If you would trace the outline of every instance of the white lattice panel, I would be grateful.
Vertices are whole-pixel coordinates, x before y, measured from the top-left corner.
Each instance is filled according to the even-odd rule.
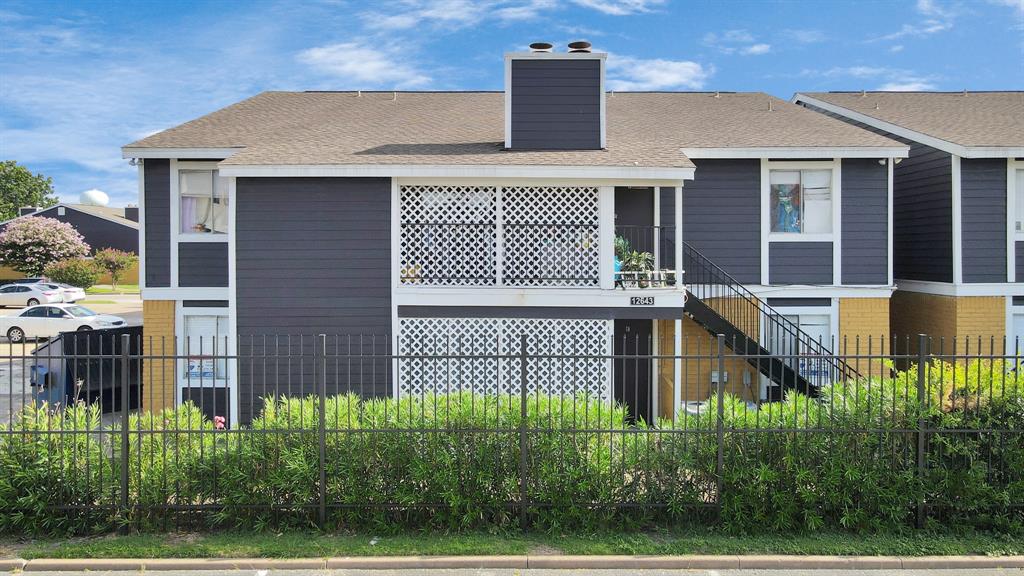
[[[399,361],[399,394],[446,393],[460,391],[493,394],[518,394],[520,390],[520,355],[521,335],[527,334],[527,355],[539,355],[527,360],[527,388],[530,393],[540,391],[550,394],[587,394],[605,399],[611,398],[612,384],[611,360],[607,358],[578,358],[582,356],[610,356],[611,350],[612,322],[607,320],[575,319],[405,318],[400,320]],[[550,356],[567,356],[572,358],[554,358]]]
[[[484,186],[450,186],[422,185],[418,186],[402,186],[400,190],[400,275],[402,284],[411,285],[473,286],[494,285],[496,281],[497,238],[496,233],[497,207],[497,188]]]
[[[599,190],[595,187],[507,187],[502,189],[503,252],[503,285],[521,287],[553,286],[558,287],[599,286]]]

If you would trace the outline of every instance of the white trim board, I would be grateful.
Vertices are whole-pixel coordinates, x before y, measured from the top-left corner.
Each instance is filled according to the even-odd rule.
[[[695,168],[681,167],[605,166],[492,165],[392,165],[388,164],[366,165],[236,165],[223,163],[218,166],[222,176],[248,177],[365,177],[440,178],[513,178],[522,180],[544,178],[594,180],[601,179],[663,181],[663,185],[681,185],[682,181],[694,179]]]
[[[230,301],[232,298],[232,292],[230,288],[224,287],[186,287],[182,288],[162,287],[141,288],[141,296],[143,300],[221,300]]]
[[[745,287],[760,298],[889,298],[894,290],[895,286],[819,286],[797,285],[746,285]]]
[[[1019,157],[1024,155],[1024,146],[1003,147],[983,146],[965,146],[935,137],[834,104],[797,92],[790,101],[797,103],[805,103],[865,124],[955,155],[966,158]]]
[[[783,147],[774,147],[703,148],[697,147],[682,148],[681,150],[689,159],[809,159],[832,158],[884,158],[895,157],[904,158],[909,156],[909,146],[885,147]]]
[[[654,288],[631,290],[603,290],[598,288],[560,289],[528,288],[496,288],[464,287],[456,288],[434,287],[400,287],[395,290],[393,302],[395,306],[518,307],[543,307],[600,308],[615,307],[630,308],[630,298],[636,296],[650,296],[655,298],[654,306],[634,306],[639,310],[654,308],[682,308],[685,304],[685,293],[674,288]]]
[[[897,289],[901,291],[950,296],[1024,296],[1024,283],[979,283],[957,284],[942,282],[896,279]]]

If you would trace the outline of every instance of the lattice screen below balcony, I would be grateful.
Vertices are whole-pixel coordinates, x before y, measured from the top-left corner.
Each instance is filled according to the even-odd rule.
[[[599,356],[611,356],[612,322],[607,320],[580,319],[404,318],[400,321],[399,394],[450,393],[464,391],[491,394],[520,394],[520,351],[522,334],[527,334],[527,354],[545,356],[527,359],[527,391],[553,394],[580,395],[587,394],[605,399],[611,398],[613,380],[611,359]],[[418,358],[414,356],[438,356],[447,358]]]
[[[457,286],[563,287],[599,286],[600,249],[599,242],[599,189],[595,187],[512,187],[410,185],[400,187],[401,250],[401,282],[406,285]]]

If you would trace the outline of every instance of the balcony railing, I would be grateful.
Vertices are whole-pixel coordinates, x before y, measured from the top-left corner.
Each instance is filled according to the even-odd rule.
[[[674,264],[675,234],[675,226],[616,225],[615,249],[615,288],[630,289],[662,288],[673,287],[677,284],[676,272]]]

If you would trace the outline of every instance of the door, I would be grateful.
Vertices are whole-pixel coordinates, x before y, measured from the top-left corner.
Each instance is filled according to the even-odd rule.
[[[1024,354],[1024,314],[1013,314],[1013,338],[1007,344],[1007,354],[1016,355],[1020,355]]]
[[[11,306],[21,304],[21,302],[16,302],[17,295],[16,292],[17,286],[10,285],[0,288],[0,306]]]
[[[654,222],[654,188],[644,188],[617,187],[615,191],[615,217],[616,235],[625,238],[630,244],[633,251],[655,253]]]
[[[39,306],[25,310],[21,313],[16,324],[21,327],[26,337],[31,338],[50,336],[47,332],[48,312],[49,307],[43,306]]]
[[[616,357],[613,362],[614,399],[627,407],[629,422],[641,421],[652,423],[652,372],[653,360],[649,357],[652,353],[652,320],[627,320],[619,319],[614,321],[614,341],[613,350]]]

